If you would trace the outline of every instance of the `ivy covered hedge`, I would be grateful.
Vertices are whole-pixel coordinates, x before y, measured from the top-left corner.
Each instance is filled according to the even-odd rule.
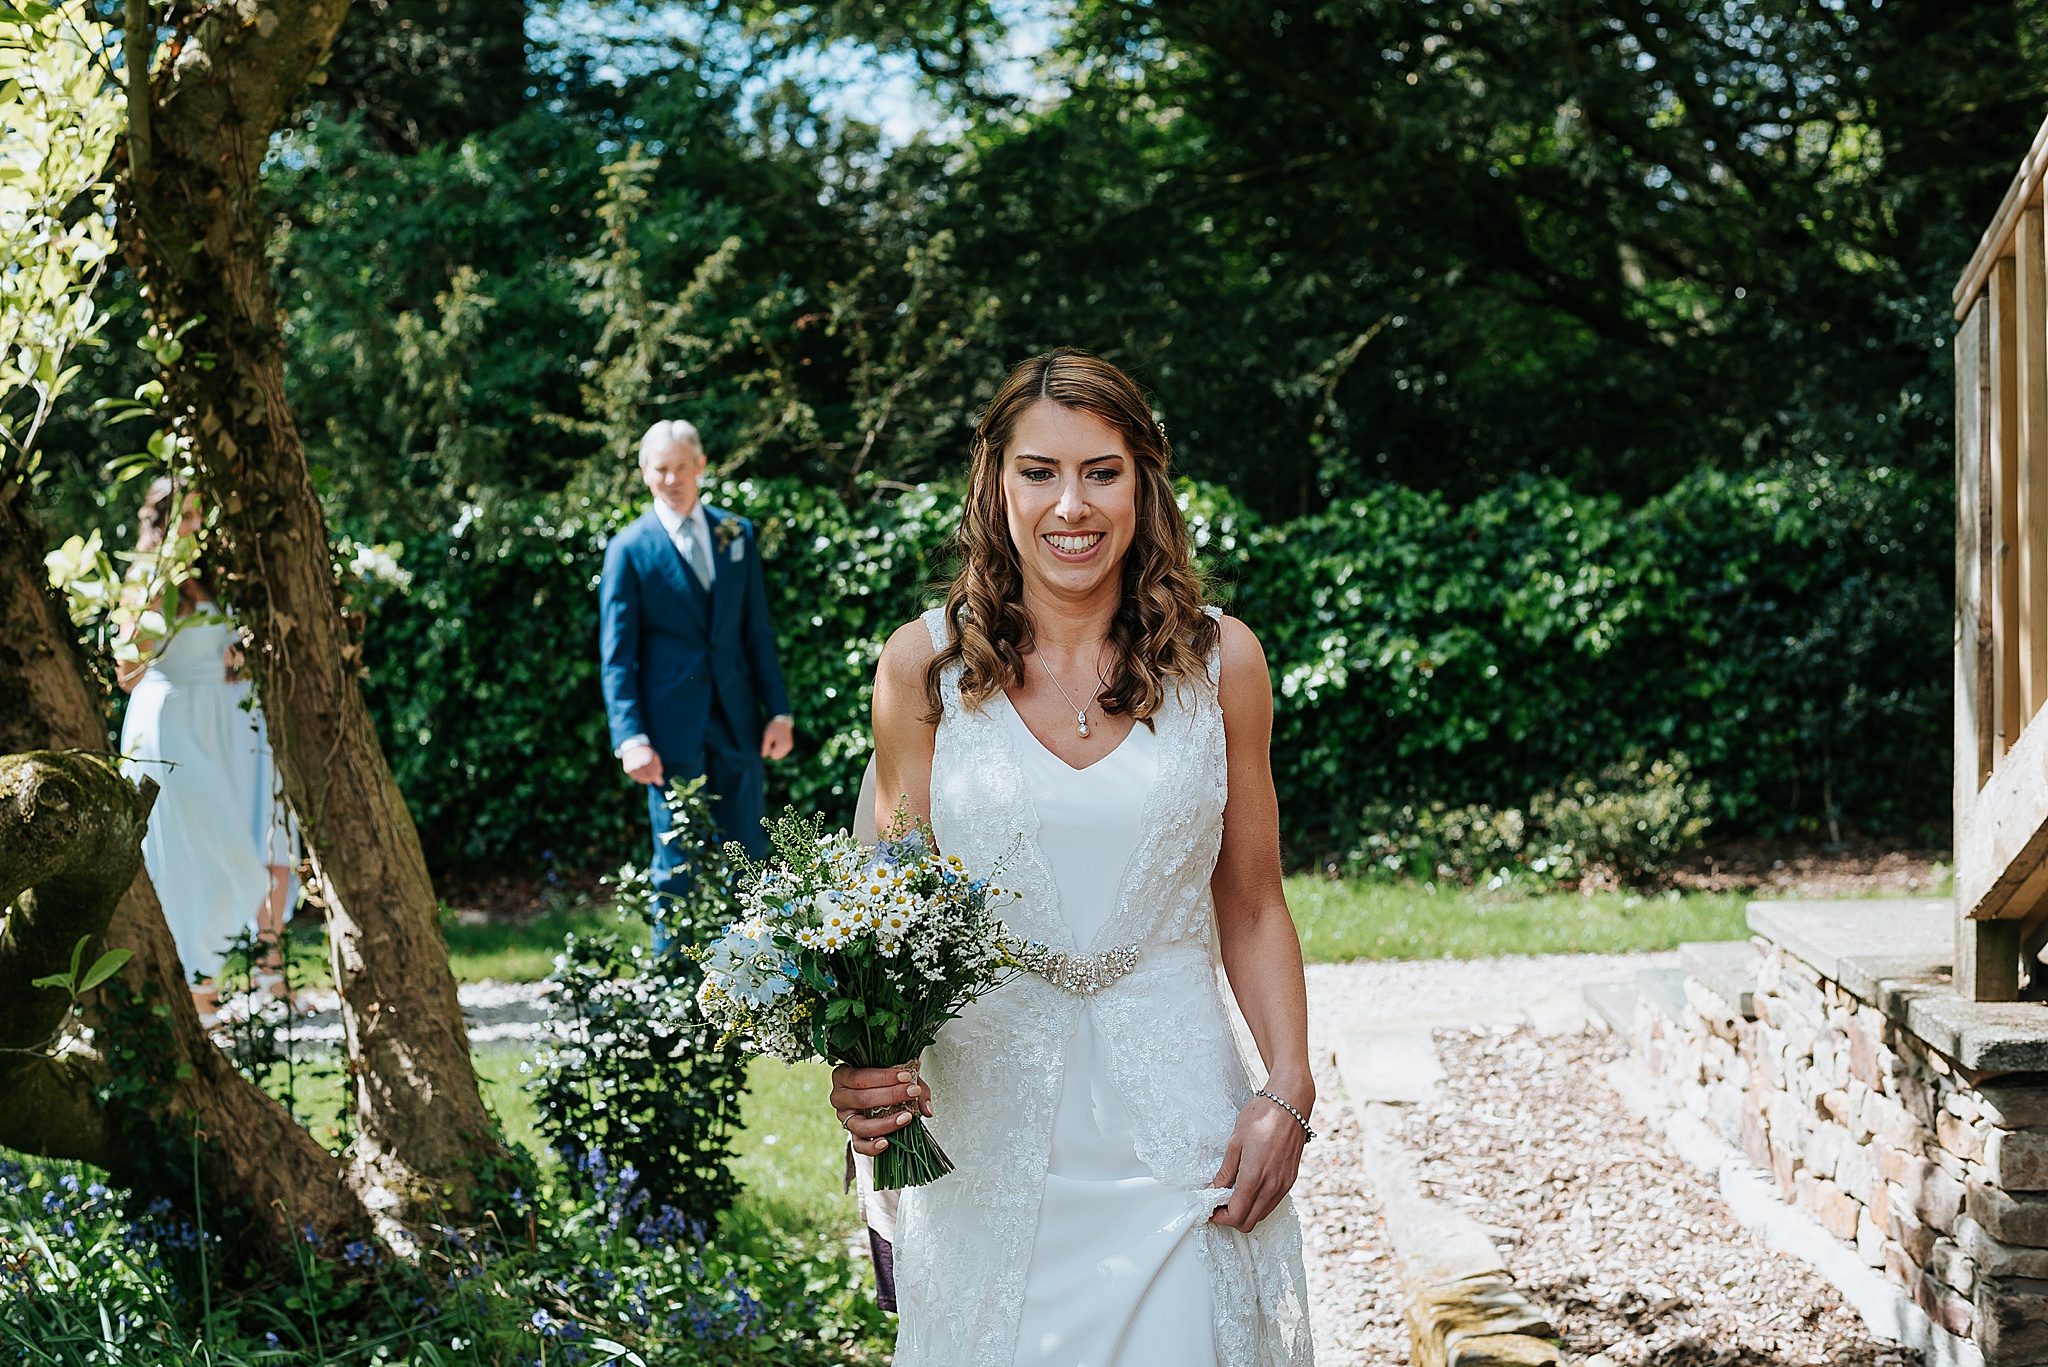
[[[1306,861],[1343,851],[1369,803],[1412,800],[1510,805],[1639,750],[1684,753],[1713,790],[1719,831],[1934,834],[1947,814],[1949,596],[1945,577],[1921,568],[1943,562],[1952,514],[1946,488],[1887,469],[1844,470],[1813,464],[1737,476],[1705,471],[1636,508],[1533,479],[1462,504],[1388,484],[1315,517],[1266,526],[1215,488],[1189,486],[1184,498],[1219,593],[1263,638],[1276,688],[1275,767],[1291,856]],[[371,704],[436,868],[519,870],[644,858],[644,806],[608,754],[596,674],[596,579],[605,539],[634,513],[536,499],[475,517],[400,556],[410,582],[364,581]],[[887,632],[935,599],[958,509],[944,488],[883,492],[857,502],[787,480],[729,485],[715,497],[758,522],[800,740],[795,757],[771,768],[771,801],[845,816],[866,758],[869,680]]]

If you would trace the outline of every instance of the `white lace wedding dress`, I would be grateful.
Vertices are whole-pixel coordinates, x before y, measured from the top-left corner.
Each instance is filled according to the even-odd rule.
[[[1286,1201],[1249,1235],[1208,1221],[1223,1195],[1210,1187],[1251,1083],[1234,1041],[1214,970],[1210,881],[1220,844],[1226,787],[1224,728],[1212,678],[1182,687],[1153,720],[1097,764],[1077,772],[1044,749],[1003,697],[975,712],[962,707],[955,673],[944,680],[932,780],[932,820],[938,847],[1022,894],[1003,912],[1018,932],[1076,956],[1135,947],[1136,968],[1094,995],[1078,995],[1031,974],[976,1004],[942,1032],[924,1062],[937,1113],[930,1126],[958,1169],[936,1183],[903,1193],[895,1250],[900,1319],[897,1367],[1308,1367],[1312,1360],[1298,1222]],[[936,645],[946,641],[942,612],[925,615]]]

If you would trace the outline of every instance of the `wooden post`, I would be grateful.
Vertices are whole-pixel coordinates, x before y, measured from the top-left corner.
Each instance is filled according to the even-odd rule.
[[[1959,918],[1952,987],[1965,1000],[1984,1002],[2017,1002],[2023,924],[2016,920],[1975,921]]]
[[[1989,470],[1994,527],[1992,588],[1994,764],[2015,744],[2022,729],[2019,638],[2018,484],[2019,458],[2017,279],[2016,262],[2009,256],[1996,261],[1989,276],[1990,332],[1990,364],[1981,368],[1981,379],[1991,387],[1988,432],[1992,448]]]
[[[1966,822],[1969,808],[1992,768],[1994,732],[1993,644],[1991,631],[1993,520],[1991,477],[1993,462],[1986,422],[1991,311],[1989,300],[1980,300],[1956,333],[1954,344],[1955,382],[1956,554],[1955,605],[1955,818],[1958,829]]]
[[[1980,791],[2003,748],[1998,733],[2000,690],[1995,666],[2013,658],[2017,652],[1998,648],[2005,638],[1994,626],[2001,575],[2012,557],[1998,557],[2000,463],[2012,453],[2012,442],[1999,440],[2001,417],[2011,416],[2012,404],[1998,404],[1998,363],[2011,359],[2012,347],[1999,347],[1999,324],[2010,319],[2011,309],[1999,310],[2000,280],[2008,281],[2003,297],[2010,301],[2010,262],[1993,271],[1989,296],[1974,304],[1955,336],[1956,579],[1954,828],[1959,836],[1971,823]],[[1972,920],[1959,902],[1956,913],[1953,979],[1956,992],[1973,1001],[2009,1001],[2018,998],[2021,922]],[[2034,430],[2048,438],[2048,425]],[[2034,487],[2048,490],[2048,481]]]
[[[2040,708],[2048,689],[2048,537],[2048,398],[2048,302],[2048,262],[2044,262],[2044,220],[2040,205],[2032,205],[2021,214],[2015,236],[2017,262],[2018,462],[2017,494],[2018,542],[2018,644],[2020,684],[2020,721],[2022,730]]]

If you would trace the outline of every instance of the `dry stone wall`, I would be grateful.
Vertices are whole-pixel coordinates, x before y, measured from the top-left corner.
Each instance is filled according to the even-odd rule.
[[[1782,1194],[1904,1291],[1941,1328],[1976,1345],[1988,1367],[2048,1363],[2048,1073],[1975,1074],[1913,1035],[1899,1017],[1852,993],[1782,946],[1758,939],[1749,1014],[1695,976],[1687,976],[1677,1019],[1645,997],[1638,1006],[1634,1042],[1639,1055],[1690,1110],[1777,1179]]]

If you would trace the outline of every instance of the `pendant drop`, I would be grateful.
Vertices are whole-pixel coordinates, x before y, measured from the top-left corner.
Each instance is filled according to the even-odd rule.
[[[1090,736],[1091,732],[1084,713],[1078,713],[1077,718],[1077,731],[1080,738],[1086,738]]]

